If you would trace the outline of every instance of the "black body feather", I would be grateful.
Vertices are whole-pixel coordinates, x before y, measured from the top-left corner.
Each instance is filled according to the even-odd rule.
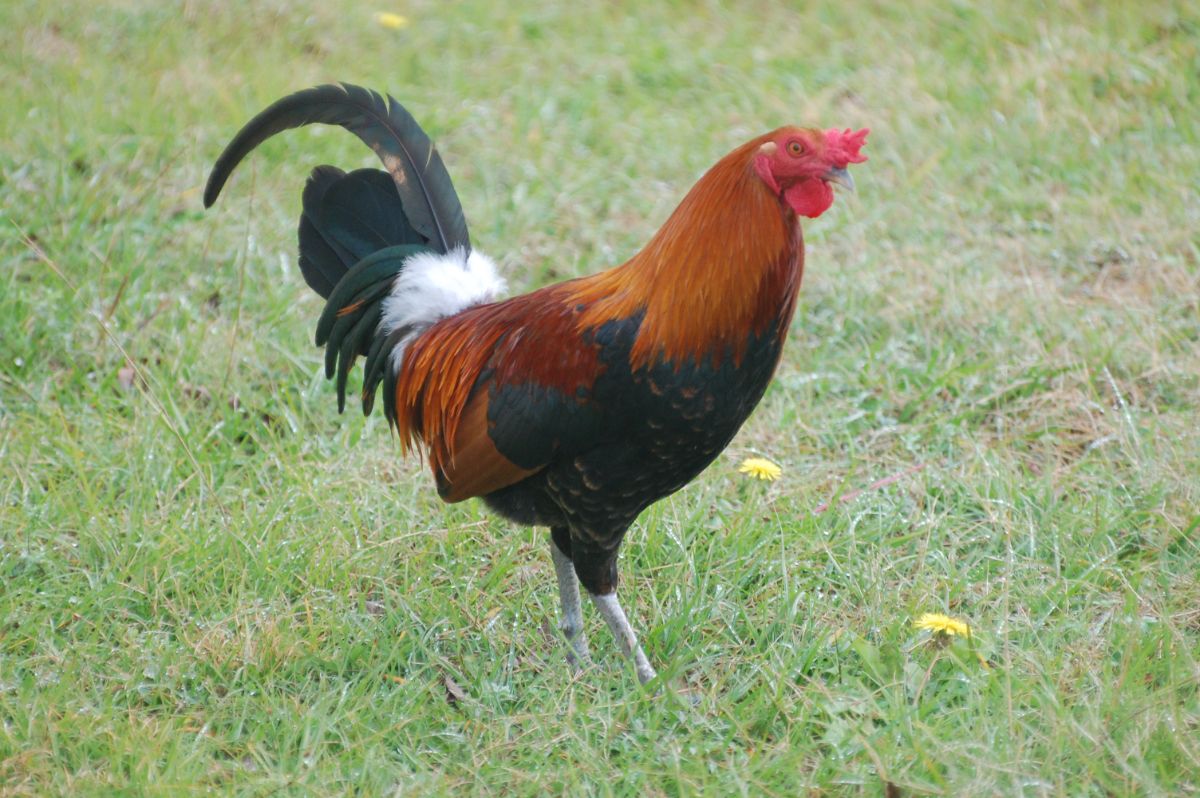
[[[613,320],[589,332],[600,349],[601,368],[583,400],[577,392],[523,382],[489,384],[488,433],[498,450],[515,463],[545,462],[547,466],[521,481],[482,497],[493,510],[518,523],[551,527],[558,548],[571,557],[582,585],[593,594],[607,594],[616,588],[618,548],[629,526],[646,507],[686,485],[722,452],[760,400],[777,365],[783,345],[779,319],[761,334],[749,332],[741,363],[736,366],[730,350],[718,362],[709,356],[677,362],[663,361],[646,369],[631,370],[630,353],[642,325],[642,315]],[[556,454],[539,447],[557,446]]]

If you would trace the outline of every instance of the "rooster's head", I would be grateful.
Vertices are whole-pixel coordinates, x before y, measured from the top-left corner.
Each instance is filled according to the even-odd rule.
[[[825,131],[805,128],[785,127],[765,136],[753,159],[754,169],[769,189],[783,200],[798,215],[815,218],[828,209],[833,201],[833,183],[853,191],[854,184],[847,169],[848,164],[865,162],[867,158],[860,151],[870,130],[864,129],[857,131],[833,129]]]

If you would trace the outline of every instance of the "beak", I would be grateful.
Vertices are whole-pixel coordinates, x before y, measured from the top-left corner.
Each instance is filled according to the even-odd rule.
[[[849,172],[843,167],[832,167],[823,175],[822,179],[828,182],[837,184],[852,192],[855,190],[855,184]]]

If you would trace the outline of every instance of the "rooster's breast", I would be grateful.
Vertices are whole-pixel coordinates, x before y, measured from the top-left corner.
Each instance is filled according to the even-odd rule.
[[[748,334],[740,353],[731,350],[709,351],[680,362],[660,361],[639,369],[631,369],[629,354],[642,320],[636,317],[605,323],[592,333],[600,349],[602,369],[587,397],[573,397],[590,407],[587,428],[539,473],[514,486],[486,497],[490,505],[520,522],[596,530],[603,537],[603,529],[624,530],[646,506],[684,486],[716,458],[727,445],[760,400],[778,363],[782,342],[778,326]]]

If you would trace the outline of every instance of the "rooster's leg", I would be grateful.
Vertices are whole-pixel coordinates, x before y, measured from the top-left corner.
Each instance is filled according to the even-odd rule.
[[[639,681],[644,684],[657,676],[643,651],[614,591],[606,594],[590,594],[593,602],[605,620],[625,655],[634,661]]]
[[[568,662],[578,670],[590,661],[590,654],[583,628],[582,610],[578,579],[571,558],[559,547],[552,532],[550,546],[559,590],[561,606],[561,618],[559,627],[570,646],[568,653]],[[562,529],[562,534],[565,538],[566,531]]]

